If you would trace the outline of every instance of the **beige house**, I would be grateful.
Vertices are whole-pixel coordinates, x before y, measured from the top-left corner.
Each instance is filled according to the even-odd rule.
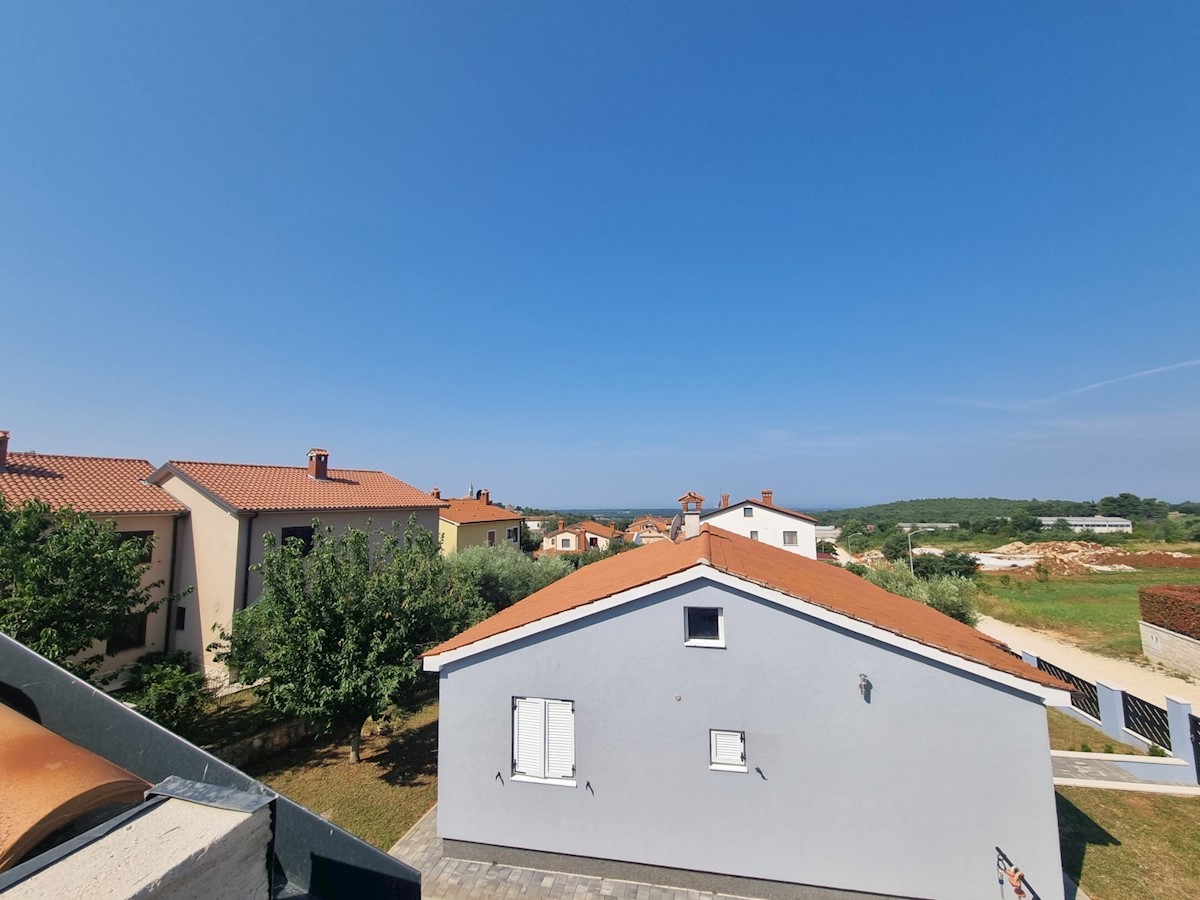
[[[447,507],[439,510],[439,535],[444,553],[452,553],[468,547],[508,545],[519,549],[522,517],[519,513],[491,503],[489,490],[482,489],[473,497],[446,499]],[[440,491],[435,488],[430,494],[436,498],[440,498]]]
[[[670,539],[671,521],[663,517],[648,515],[642,515],[634,520],[623,534],[623,539],[628,543],[644,545]]]
[[[619,536],[615,527],[588,520],[566,527],[564,521],[560,519],[556,530],[543,536],[542,552],[555,553],[580,553],[590,549],[606,550],[611,542]]]
[[[156,539],[149,558],[150,567],[144,577],[144,583],[163,582],[153,591],[150,600],[163,600],[168,592],[186,586],[172,580],[176,551],[175,535],[179,524],[187,515],[186,507],[162,490],[143,481],[155,470],[147,460],[46,454],[8,451],[9,431],[0,431],[0,493],[9,503],[18,504],[30,499],[39,499],[54,508],[70,507],[97,520],[113,520],[118,534],[138,538],[152,536]],[[170,612],[164,603],[154,612],[132,616],[127,630],[95,645],[88,653],[107,653],[99,672],[111,672],[149,652],[169,649]]]
[[[263,560],[263,536],[270,531],[279,543],[291,538],[311,543],[314,517],[337,532],[348,526],[377,528],[404,527],[413,514],[419,525],[437,534],[439,512],[447,503],[383,472],[328,468],[328,451],[321,449],[309,450],[307,467],[171,461],[152,473],[147,479],[191,511],[179,528],[177,583],[195,585],[195,592],[179,603],[172,645],[191,652],[209,674],[221,679],[225,674],[206,647],[218,638],[218,630],[231,628],[233,613],[255,602],[261,591],[261,576],[249,569]]]

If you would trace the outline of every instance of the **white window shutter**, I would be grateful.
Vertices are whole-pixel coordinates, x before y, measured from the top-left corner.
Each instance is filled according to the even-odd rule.
[[[574,778],[575,768],[574,716],[573,701],[546,700],[546,777],[557,778]]]
[[[545,700],[533,698],[515,698],[513,714],[513,773],[539,777],[545,777]]]
[[[711,754],[711,761],[712,765],[744,766],[746,762],[744,732],[736,731],[720,731],[714,730],[710,732]]]

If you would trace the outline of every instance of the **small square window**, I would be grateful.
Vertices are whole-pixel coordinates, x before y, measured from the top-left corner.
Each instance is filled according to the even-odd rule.
[[[685,610],[686,646],[724,647],[723,608],[688,607]]]
[[[794,546],[798,545],[798,533],[795,531],[783,531],[783,542],[784,546]]]
[[[750,539],[756,541],[759,539],[759,534],[757,530],[750,530],[749,535]]]
[[[570,549],[571,544],[569,538],[565,537],[561,539],[561,549]]]
[[[299,541],[301,548],[301,555],[306,556],[311,552],[313,541],[313,535],[314,531],[311,525],[305,526],[293,526],[283,527],[281,531],[281,545],[285,545],[291,540]]]
[[[150,563],[152,559],[153,540],[155,533],[151,530],[143,531],[124,531],[116,533],[116,540],[119,547],[127,541],[134,540],[142,542],[142,549],[137,559],[138,563],[143,564]]]
[[[717,730],[710,730],[710,770],[716,771],[747,772],[745,745],[745,733],[741,731]]]
[[[143,611],[127,615],[107,642],[107,651],[109,655],[128,650],[145,647],[146,637],[148,612]]]
[[[754,510],[752,506],[747,506],[743,508],[743,516],[747,518],[753,517],[754,513]]]
[[[496,543],[496,530],[488,530],[487,535],[487,543],[489,547],[494,547]]]

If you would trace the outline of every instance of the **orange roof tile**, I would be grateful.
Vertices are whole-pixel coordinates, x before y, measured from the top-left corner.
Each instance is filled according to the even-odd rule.
[[[329,469],[325,479],[316,479],[309,476],[307,467],[232,464],[182,461],[172,461],[154,474],[156,480],[169,472],[182,477],[237,511],[263,511],[351,509],[439,508],[446,506],[446,502],[382,472],[365,470]]]
[[[705,562],[722,571],[984,666],[1053,688],[1068,690],[1072,687],[1010,655],[1000,642],[919,602],[891,594],[850,572],[704,524],[698,537],[676,543],[660,542],[588,565],[498,613],[427,652],[426,656],[444,653],[673,575]]]
[[[511,521],[522,519],[521,513],[471,498],[445,500],[449,505],[447,509],[442,510],[439,514],[441,518],[459,525],[464,524],[490,522]]]
[[[590,520],[584,521],[568,525],[562,529],[552,532],[546,536],[551,536],[569,532],[585,531],[595,535],[611,539],[615,537],[617,533],[615,526],[611,525],[606,525]]]
[[[182,513],[186,509],[160,487],[142,483],[155,469],[147,460],[97,457],[54,455],[10,451],[7,456],[7,465],[0,473],[0,495],[13,504],[37,498],[56,508],[69,506],[81,512],[97,515]]]

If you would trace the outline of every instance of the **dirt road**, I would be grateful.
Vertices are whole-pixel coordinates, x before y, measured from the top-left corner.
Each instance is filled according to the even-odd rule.
[[[976,627],[981,631],[1004,642],[1015,651],[1028,651],[1080,677],[1093,681],[1103,681],[1157,705],[1165,706],[1165,694],[1193,703],[1193,712],[1200,714],[1200,684],[1169,675],[1135,663],[1094,654],[1044,632],[1029,630],[984,616]]]

